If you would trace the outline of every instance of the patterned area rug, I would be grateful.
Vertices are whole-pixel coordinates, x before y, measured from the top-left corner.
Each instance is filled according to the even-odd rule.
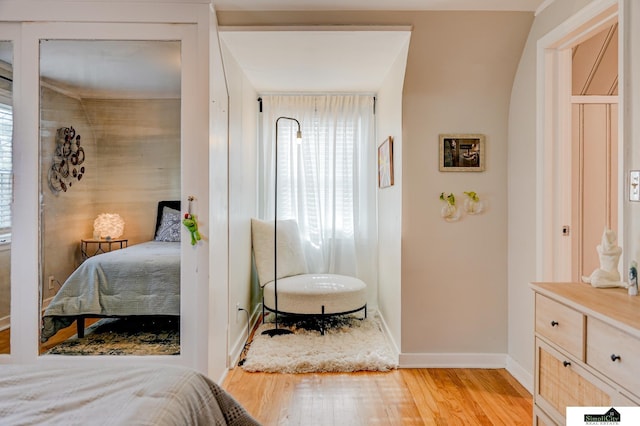
[[[72,337],[50,349],[46,354],[83,355],[180,355],[180,326],[179,319],[170,317],[144,317],[140,318],[106,318],[99,321],[86,328],[84,338]]]
[[[326,329],[324,336],[320,332],[320,325],[317,319],[279,316],[279,328],[287,328],[294,333],[270,337],[261,333],[265,330],[275,328],[273,323],[262,324],[257,330],[247,352],[246,357],[240,361],[242,369],[250,372],[295,373],[326,372],[385,371],[397,368],[397,357],[392,350],[382,329],[378,316],[374,314],[363,320],[357,315],[331,317],[325,325]],[[273,321],[273,314],[269,315]]]

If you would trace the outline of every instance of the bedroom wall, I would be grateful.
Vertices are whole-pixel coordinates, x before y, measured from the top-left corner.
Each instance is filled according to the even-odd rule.
[[[229,163],[233,165],[229,170],[229,297],[231,308],[229,314],[229,327],[230,353],[234,361],[238,356],[247,337],[247,316],[245,311],[237,312],[236,305],[250,312],[261,300],[259,299],[260,291],[255,274],[252,274],[251,235],[251,217],[257,217],[257,120],[258,111],[257,93],[223,42],[222,49],[229,93]]]
[[[152,240],[156,216],[157,200],[180,198],[180,100],[116,100],[78,99],[45,87],[42,92],[43,120],[43,198],[46,212],[43,218],[43,277],[53,276],[62,284],[81,262],[79,246],[81,238],[92,238],[94,218],[101,213],[118,213],[125,221],[124,238],[129,238],[129,245]],[[47,186],[46,175],[55,147],[55,130],[62,127],[73,126],[81,137],[86,156],[85,175],[66,192],[54,193]],[[50,291],[45,278],[43,300],[52,297],[59,288],[58,284]]]
[[[497,359],[504,363],[507,345],[507,126],[510,95],[514,75],[533,17],[532,13],[508,12],[361,12],[225,12],[217,12],[219,25],[328,25],[333,24],[412,25],[413,29],[409,50],[402,105],[403,123],[402,146],[402,206],[401,257],[402,343],[403,363],[423,366],[439,364],[453,365],[462,360],[475,365],[485,365]],[[438,173],[438,133],[478,132],[487,135],[487,171],[480,173]],[[460,193],[474,189],[487,203],[487,211],[482,215],[451,224],[441,220],[439,194],[443,191]]]
[[[181,188],[180,175],[180,99],[84,99],[83,104],[89,122],[96,138],[97,158],[95,197],[93,208],[94,217],[101,213],[119,213],[125,222],[124,237],[129,238],[129,245],[153,240],[158,200],[179,200]]]
[[[50,298],[60,289],[58,283],[49,291],[47,277],[53,275],[61,285],[80,263],[80,240],[91,236],[94,217],[95,189],[98,177],[97,172],[98,163],[96,141],[91,125],[87,119],[82,103],[79,99],[44,86],[41,90],[41,187],[43,208],[41,258],[42,262],[43,300]],[[76,182],[65,192],[54,192],[49,189],[47,178],[48,171],[51,166],[56,146],[56,132],[58,128],[71,126],[81,137],[81,145],[85,151],[85,172],[81,180]]]
[[[532,376],[534,360],[533,339],[533,295],[528,286],[529,282],[536,280],[536,96],[536,48],[538,40],[591,1],[585,0],[556,0],[535,17],[526,42],[514,81],[511,97],[509,116],[509,147],[507,160],[508,168],[508,290],[509,299],[508,308],[508,350],[514,371],[521,371],[521,381],[533,384]]]

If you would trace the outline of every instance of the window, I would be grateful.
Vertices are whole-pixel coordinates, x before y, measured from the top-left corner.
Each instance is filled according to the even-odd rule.
[[[11,212],[13,179],[12,178],[12,151],[13,117],[10,94],[3,91],[0,92],[0,239],[7,236],[11,231]]]
[[[360,273],[366,274],[375,263],[376,219],[375,199],[376,191],[376,156],[374,135],[375,121],[372,95],[262,95],[264,105],[262,123],[264,167],[264,218],[273,218],[275,196],[273,184],[275,169],[275,150],[274,125],[280,117],[292,118],[280,121],[278,128],[277,167],[278,177],[277,197],[278,219],[294,219],[298,224],[309,271],[342,274],[356,276]],[[297,127],[296,121],[300,122],[303,142],[296,144],[295,139]]]

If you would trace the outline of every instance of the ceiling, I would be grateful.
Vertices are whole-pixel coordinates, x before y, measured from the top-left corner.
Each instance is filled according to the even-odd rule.
[[[256,89],[261,92],[345,92],[376,92],[391,66],[409,40],[410,31],[333,31],[329,30],[313,31],[229,31],[221,27],[221,39]],[[51,54],[42,59],[41,70],[45,79],[82,97],[179,97],[180,54],[178,50],[167,48],[161,44],[104,42],[98,46],[92,42],[53,41],[50,48]],[[212,0],[216,10],[238,11],[247,10],[497,10],[536,11],[554,0]],[[0,61],[11,62],[11,51],[5,43],[0,43]]]
[[[403,31],[295,31],[285,27],[278,31],[251,31],[229,31],[224,27],[220,27],[220,37],[242,69],[249,80],[258,92],[377,92],[391,65],[406,45],[410,36],[410,28]],[[288,10],[293,11],[316,10],[449,10],[536,11],[554,0],[212,0],[217,11],[267,11]]]
[[[181,74],[181,58],[180,41],[146,41],[72,40],[42,40],[40,47],[41,52],[40,71],[44,80],[62,89],[66,89],[81,98],[180,98]]]
[[[549,3],[553,0],[212,0],[216,10],[237,11],[247,10],[262,11],[287,10],[291,11],[312,10],[497,10],[520,11],[535,11],[544,3]]]
[[[386,77],[394,61],[409,43],[410,31],[287,31],[221,31],[220,36],[223,43],[240,66],[253,86],[259,93],[274,92],[376,92]]]

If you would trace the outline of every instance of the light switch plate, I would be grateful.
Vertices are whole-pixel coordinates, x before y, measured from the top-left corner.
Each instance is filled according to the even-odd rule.
[[[630,170],[629,189],[629,197],[630,201],[640,201],[640,170]]]

